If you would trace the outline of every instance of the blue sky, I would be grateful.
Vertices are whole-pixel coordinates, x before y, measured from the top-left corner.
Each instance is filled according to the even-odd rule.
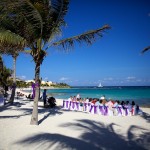
[[[80,45],[76,44],[74,48],[68,53],[63,52],[57,49],[52,48],[48,50],[48,55],[41,66],[41,77],[45,80],[49,80],[55,82],[64,82],[70,85],[90,85],[98,85],[100,81],[104,86],[113,86],[120,85],[118,86],[129,85],[150,85],[150,51],[149,51],[143,55],[139,54],[143,48],[150,45],[150,0],[72,0],[69,6],[69,10],[65,18],[67,23],[67,27],[63,28],[62,37],[60,38],[65,38],[79,34],[80,34],[89,30],[99,28],[108,23],[111,27],[111,30],[109,30],[104,34],[103,38],[98,39],[92,46],[87,46],[84,44]],[[34,78],[34,63],[29,55],[20,54],[17,60],[17,67],[16,69],[17,77],[27,80]],[[12,67],[13,61],[11,57],[5,56],[4,59],[5,65],[10,68]]]

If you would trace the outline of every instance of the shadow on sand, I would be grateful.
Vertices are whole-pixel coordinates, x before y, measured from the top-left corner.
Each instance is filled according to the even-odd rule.
[[[27,100],[21,100],[23,101],[18,101],[13,103],[13,104],[8,103],[2,107],[0,107],[0,112],[10,110],[17,110],[18,114],[17,112],[17,115],[0,115],[0,119],[5,119],[9,118],[13,119],[17,119],[24,116],[29,115],[33,114],[32,113],[33,108],[31,107],[32,108],[27,108],[21,107],[27,104],[28,103],[30,102]],[[46,115],[44,115],[44,117],[38,121],[38,124],[41,124],[44,120],[50,116],[61,115],[63,112],[60,111],[61,107],[57,107],[57,106],[54,108],[43,108],[45,107],[38,106],[38,113],[40,114],[44,114],[46,113]]]
[[[150,123],[150,114],[149,114],[145,112],[143,112],[142,115],[139,115],[144,119],[149,123]]]
[[[149,145],[150,139],[150,132],[138,126],[130,126],[130,127],[127,132],[127,137],[125,137],[115,132],[114,127],[119,125],[115,124],[111,124],[107,125],[107,126],[100,122],[96,122],[92,120],[76,120],[76,123],[70,123],[62,124],[60,127],[73,130],[75,133],[76,129],[77,131],[81,131],[81,135],[77,138],[72,137],[68,136],[65,136],[65,132],[62,136],[62,134],[57,134],[43,133],[37,134],[23,139],[13,144],[19,144],[22,148],[22,146],[26,146],[26,148],[36,148],[37,150],[42,149],[51,149],[60,150],[64,149],[71,150],[144,150],[149,149],[150,143]],[[136,132],[137,130],[142,132],[141,133],[138,137],[135,132]]]

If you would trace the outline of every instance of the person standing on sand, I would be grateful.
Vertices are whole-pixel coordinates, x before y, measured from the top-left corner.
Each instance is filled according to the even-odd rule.
[[[46,90],[45,88],[43,92],[43,96],[44,108],[46,105],[46,101],[47,95],[46,94]]]

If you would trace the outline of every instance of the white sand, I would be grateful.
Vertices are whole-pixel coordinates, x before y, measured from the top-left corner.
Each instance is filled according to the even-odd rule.
[[[150,108],[141,108],[144,112],[142,116],[123,117],[119,117],[113,116],[114,117],[94,115],[86,113],[81,112],[65,111],[58,107],[54,109],[43,108],[43,102],[39,102],[39,126],[30,125],[31,114],[32,110],[33,102],[31,101],[20,99],[21,100],[16,100],[14,105],[12,106],[7,105],[3,107],[0,107],[0,150],[49,150],[59,150],[63,149],[72,150],[70,149],[79,150],[92,150],[96,149],[109,150],[113,149],[116,150],[120,149],[123,150],[134,149],[138,150],[146,149],[150,149]],[[62,100],[57,100],[57,105],[62,105]]]

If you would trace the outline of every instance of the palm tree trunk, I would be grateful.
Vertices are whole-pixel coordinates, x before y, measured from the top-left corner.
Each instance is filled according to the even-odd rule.
[[[40,75],[40,63],[36,63],[35,70],[35,86],[36,84],[35,89],[35,96],[34,101],[32,114],[31,119],[30,125],[38,125],[38,107],[39,93],[40,89],[39,91],[40,87],[39,79]]]
[[[16,60],[17,56],[13,56],[13,83],[11,96],[9,101],[11,101],[9,102],[13,104],[15,96],[16,86]]]

